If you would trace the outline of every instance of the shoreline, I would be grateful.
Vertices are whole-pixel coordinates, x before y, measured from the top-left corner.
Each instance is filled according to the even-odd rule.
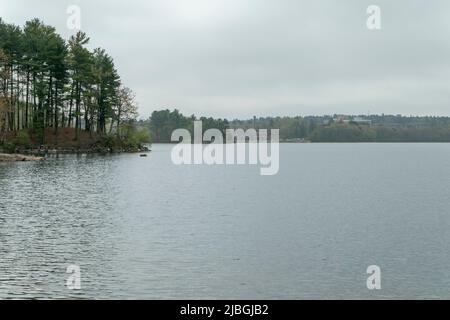
[[[16,162],[39,161],[46,160],[46,156],[54,155],[71,154],[77,155],[82,154],[100,154],[98,155],[113,154],[131,153],[138,154],[146,154],[152,151],[149,147],[144,147],[136,150],[132,150],[102,149],[104,150],[96,149],[47,149],[43,150],[35,149],[21,150],[17,150],[13,153],[6,153],[0,150],[0,162]]]
[[[27,155],[15,153],[11,154],[4,153],[0,153],[0,162],[24,162],[37,161],[41,161],[45,160],[45,157],[31,155]]]

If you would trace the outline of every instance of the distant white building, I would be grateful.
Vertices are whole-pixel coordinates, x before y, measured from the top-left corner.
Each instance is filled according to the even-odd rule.
[[[339,116],[341,117],[334,118],[333,121],[337,123],[343,123],[347,124],[351,123],[364,124],[371,125],[372,121],[368,119],[365,119],[361,117],[347,117]]]
[[[371,120],[362,118],[363,117],[355,117],[350,121],[360,124],[366,124],[371,125]]]

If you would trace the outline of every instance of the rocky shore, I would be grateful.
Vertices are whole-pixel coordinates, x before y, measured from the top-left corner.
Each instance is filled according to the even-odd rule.
[[[0,153],[0,162],[8,162],[27,161],[41,161],[45,159],[44,157],[40,157],[27,155],[17,154],[8,154]]]

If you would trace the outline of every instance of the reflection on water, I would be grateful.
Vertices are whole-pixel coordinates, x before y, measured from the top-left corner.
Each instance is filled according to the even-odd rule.
[[[175,166],[170,161],[170,145],[155,145],[150,156],[145,159],[133,154],[99,156],[93,155],[64,155],[51,157],[46,162],[0,164],[0,298],[136,298],[149,299],[172,298],[409,298],[450,298],[450,258],[447,253],[450,241],[449,194],[450,144],[307,144],[309,145],[281,145],[280,172],[275,176],[260,176],[258,166]],[[366,287],[366,268],[373,263],[382,268],[382,291],[369,291]],[[66,268],[73,263],[81,267],[82,290],[68,290]]]

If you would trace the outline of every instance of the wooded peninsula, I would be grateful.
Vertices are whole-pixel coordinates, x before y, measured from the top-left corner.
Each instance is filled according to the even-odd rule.
[[[37,19],[26,22],[23,27],[5,23],[0,19],[0,144],[5,151],[13,152],[17,149],[27,149],[39,147],[66,149],[72,151],[83,149],[90,150],[119,150],[126,151],[139,149],[141,144],[149,141],[148,130],[141,130],[135,125],[138,114],[133,91],[123,85],[112,58],[103,48],[97,48],[91,51],[86,47],[90,40],[86,34],[79,31],[67,41],[57,34],[55,28],[47,25]]]

